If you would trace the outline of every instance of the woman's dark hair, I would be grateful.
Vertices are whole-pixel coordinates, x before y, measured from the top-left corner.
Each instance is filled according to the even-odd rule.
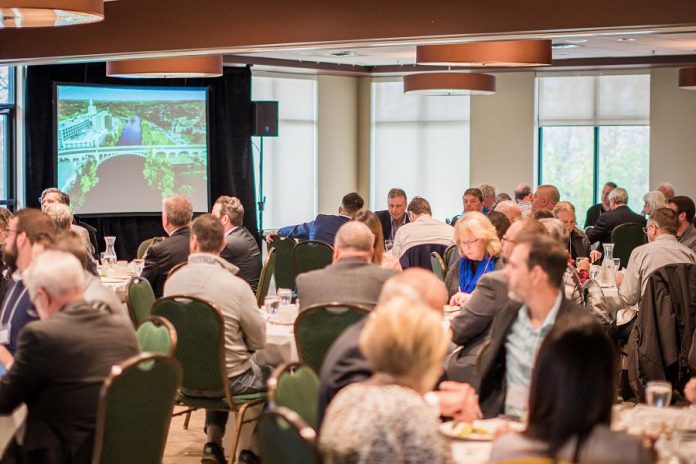
[[[548,443],[548,457],[555,458],[560,450],[573,437],[577,438],[574,461],[578,458],[583,444],[595,426],[601,424],[610,426],[612,406],[616,398],[615,375],[617,361],[615,347],[600,325],[592,320],[564,317],[559,319],[542,343],[531,378],[527,437]]]
[[[504,235],[511,224],[509,218],[502,213],[495,211],[490,211],[487,216],[495,228],[498,238],[502,240],[503,235]]]

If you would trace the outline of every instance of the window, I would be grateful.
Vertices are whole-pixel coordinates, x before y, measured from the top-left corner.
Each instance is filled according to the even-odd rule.
[[[313,219],[316,214],[316,177],[317,99],[316,78],[310,77],[259,74],[252,77],[252,101],[279,101],[279,120],[278,137],[263,137],[264,158],[263,171],[263,194],[267,198],[263,218],[263,228],[268,230],[303,222]],[[260,137],[253,137],[255,174],[257,185],[259,180],[259,150],[261,143]]]
[[[635,211],[640,212],[643,206],[642,197],[649,189],[649,160],[650,74],[633,75],[619,75],[542,77],[538,78],[539,115],[539,184],[552,184],[558,186],[562,198],[571,201],[575,205],[578,224],[582,227],[588,207],[600,201],[602,185],[611,180],[629,192],[629,206]]]
[[[372,83],[371,197],[371,208],[375,210],[386,209],[387,193],[391,188],[398,187],[404,189],[409,197],[422,196],[430,202],[434,217],[443,220],[462,211],[461,195],[469,183],[469,118],[470,110],[469,97],[404,95],[402,80],[374,79]]]
[[[13,171],[12,154],[13,150],[12,141],[12,136],[14,124],[15,105],[14,104],[14,68],[6,67],[0,67],[0,200],[4,201],[9,199],[14,196],[12,192],[12,179]]]

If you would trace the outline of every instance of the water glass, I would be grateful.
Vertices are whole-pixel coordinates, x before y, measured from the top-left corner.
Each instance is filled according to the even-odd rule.
[[[283,305],[288,305],[291,303],[292,297],[292,291],[293,290],[281,288],[277,290],[277,294],[280,299],[280,304]]]
[[[276,314],[280,305],[280,298],[275,295],[267,295],[264,300],[264,308],[267,313],[272,316]]]
[[[385,249],[386,251],[390,251],[392,249],[393,245],[393,240],[385,240]]]
[[[596,265],[590,265],[589,275],[592,280],[597,280],[600,270],[600,266]]]
[[[621,264],[621,259],[619,258],[613,258],[613,260],[615,265],[615,269],[617,272],[620,268]]]
[[[646,388],[646,401],[648,405],[659,408],[666,408],[670,405],[672,393],[672,386],[670,382],[664,381],[648,381]]]

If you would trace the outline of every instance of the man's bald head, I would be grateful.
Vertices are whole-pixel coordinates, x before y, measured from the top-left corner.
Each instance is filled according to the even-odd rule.
[[[356,221],[349,221],[340,227],[335,237],[334,250],[334,263],[345,258],[361,258],[371,263],[374,252],[374,246],[375,236],[371,231],[364,223]]]
[[[444,283],[431,272],[421,268],[410,268],[392,277],[386,281],[382,289],[379,300],[378,305],[382,305],[395,298],[405,298],[420,303],[425,303],[433,309],[442,312],[444,305],[447,304],[448,294]]]

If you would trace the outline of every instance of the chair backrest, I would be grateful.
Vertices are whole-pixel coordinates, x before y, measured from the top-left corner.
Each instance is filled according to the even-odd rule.
[[[431,266],[432,270],[438,278],[443,281],[445,280],[445,274],[446,266],[438,252],[433,251],[431,254]]]
[[[212,304],[199,298],[177,295],[158,299],[152,309],[153,315],[160,316],[170,321],[177,333],[177,343],[176,358],[181,364],[183,371],[182,388],[191,391],[206,392],[200,396],[214,396],[225,397],[231,402],[231,397],[228,386],[224,355],[224,329],[222,316]]]
[[[161,317],[155,316],[151,316],[138,327],[136,334],[141,350],[142,351],[172,356],[176,353],[177,335],[174,326],[167,320]]]
[[[268,293],[270,287],[271,279],[273,275],[275,267],[277,252],[276,248],[270,248],[262,269],[259,280],[256,293],[257,304],[259,307],[264,304],[264,300]]]
[[[646,235],[641,224],[633,223],[627,223],[620,225],[613,229],[611,236],[612,243],[614,243],[613,256],[621,259],[621,267],[626,267],[631,253],[635,248],[648,242]]]
[[[257,431],[260,447],[261,457],[264,464],[317,464],[321,462],[317,447],[316,432],[303,421],[295,412],[283,407],[279,407],[264,414],[259,423]]]
[[[178,271],[188,264],[188,262],[187,261],[176,264],[168,271],[165,281],[165,282]]]
[[[316,429],[318,424],[318,412],[319,378],[312,368],[301,363],[292,363],[279,366],[268,381],[268,391],[271,407],[282,406],[295,412],[311,427]]]
[[[432,271],[432,268],[430,258],[432,252],[436,252],[441,256],[446,253],[447,246],[442,244],[424,244],[420,245],[414,246],[406,250],[402,255],[399,260],[403,270],[413,267],[418,267]]]
[[[369,308],[359,305],[334,302],[333,303],[313,305],[302,311],[297,318],[294,325],[295,340],[300,360],[318,372],[330,347],[345,329],[363,318],[370,312]]]
[[[128,281],[126,288],[126,298],[129,314],[133,323],[136,328],[150,316],[152,306],[156,299],[152,288],[147,279],[135,276]]]
[[[121,464],[125,463],[154,464],[161,464],[177,391],[181,381],[181,367],[175,358],[145,353],[129,359],[117,366],[113,367],[101,390],[98,407],[95,441],[92,464]]]
[[[450,265],[452,261],[452,257],[456,250],[456,245],[451,245],[446,248],[444,255],[442,255],[443,259],[444,259],[446,271]]]
[[[162,237],[154,237],[145,240],[139,244],[136,255],[137,259],[143,259],[147,253],[150,247],[159,242],[165,239]]]
[[[296,275],[318,269],[322,269],[332,263],[333,255],[333,247],[323,242],[314,240],[308,240],[297,243],[293,249],[293,259]]]
[[[297,242],[293,239],[286,239],[276,236],[268,247],[269,251],[272,248],[276,250],[276,260],[273,274],[276,288],[288,288],[295,291],[295,279],[296,275],[293,260],[293,248]]]

